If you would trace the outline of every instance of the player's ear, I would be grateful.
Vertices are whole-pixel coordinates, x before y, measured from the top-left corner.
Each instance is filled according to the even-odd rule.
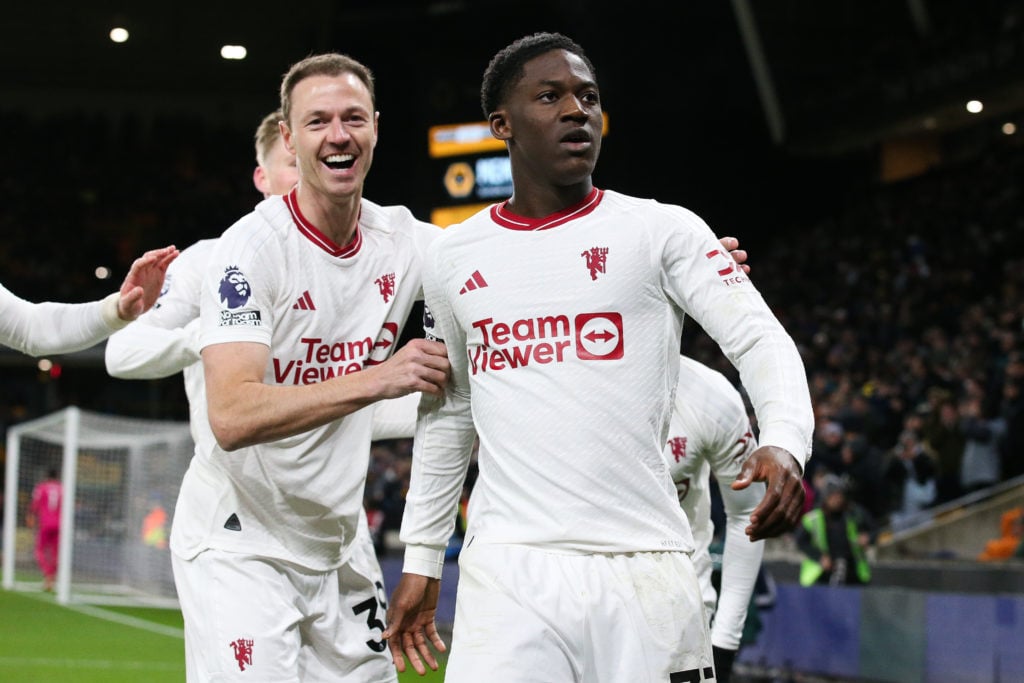
[[[292,143],[292,138],[290,129],[286,121],[279,121],[279,130],[286,149],[290,154],[295,155],[295,149]]]
[[[511,132],[505,112],[501,110],[497,110],[488,116],[488,121],[490,130],[493,137],[500,140],[507,140],[511,138]]]
[[[254,169],[253,176],[253,181],[257,190],[267,196],[271,194],[269,185],[264,168],[262,166],[258,166]]]

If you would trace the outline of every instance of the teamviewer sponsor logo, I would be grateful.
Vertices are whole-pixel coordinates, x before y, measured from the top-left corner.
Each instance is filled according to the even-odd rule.
[[[356,340],[325,340],[321,338],[300,338],[299,349],[295,357],[273,357],[272,362],[275,382],[279,384],[305,385],[312,384],[343,375],[363,370],[363,362],[370,354],[374,344],[370,337]]]
[[[331,340],[318,337],[300,338],[298,351],[290,356],[274,357],[272,363],[275,381],[279,384],[306,385],[359,371],[364,368],[382,363],[390,356],[397,341],[399,330],[398,323],[385,322],[375,339],[368,336],[362,339],[346,340]]]
[[[611,312],[598,313],[578,314],[571,318],[567,315],[554,315],[503,322],[488,318],[473,322],[472,327],[480,333],[480,343],[467,350],[472,375],[482,372],[493,372],[524,367],[531,364],[540,365],[565,362],[574,358],[587,361],[619,360],[624,356],[622,314]]]

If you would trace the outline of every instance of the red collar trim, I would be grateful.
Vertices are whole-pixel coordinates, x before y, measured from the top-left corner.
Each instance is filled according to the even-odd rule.
[[[518,216],[507,209],[507,201],[492,207],[491,212],[492,219],[498,224],[509,229],[524,231],[535,231],[544,230],[562,225],[572,220],[585,216],[593,211],[601,201],[603,196],[603,191],[595,187],[584,200],[574,205],[545,217],[533,218]]]
[[[301,233],[311,242],[331,255],[340,258],[346,258],[355,255],[360,249],[363,242],[362,233],[357,222],[355,236],[344,246],[340,246],[325,235],[309,221],[304,217],[299,208],[297,197],[297,186],[283,197],[295,223]]]

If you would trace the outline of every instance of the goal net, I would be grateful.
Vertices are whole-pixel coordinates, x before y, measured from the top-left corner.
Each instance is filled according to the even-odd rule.
[[[58,602],[171,605],[177,603],[167,542],[178,490],[194,449],[187,422],[173,422],[109,416],[72,407],[8,428],[4,501],[3,582],[4,589],[40,590],[44,579],[36,559],[36,528],[30,508],[34,486],[46,478],[48,471],[55,470],[63,486],[55,589]]]

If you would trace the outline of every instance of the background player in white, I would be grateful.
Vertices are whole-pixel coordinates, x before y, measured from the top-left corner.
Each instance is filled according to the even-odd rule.
[[[329,54],[308,58],[291,67],[281,86],[283,140],[297,160],[299,180],[294,190],[265,200],[216,240],[201,286],[200,339],[209,423],[215,440],[200,443],[182,485],[171,533],[176,583],[185,616],[188,680],[328,680],[395,681],[395,670],[380,638],[384,626],[377,591],[352,562],[370,449],[372,402],[418,391],[438,396],[448,376],[444,345],[417,339],[391,355],[399,330],[420,291],[422,252],[440,229],[415,219],[404,207],[381,207],[361,197],[378,135],[372,75],[362,64],[342,55]]]
[[[113,293],[101,300],[84,303],[57,303],[53,302],[33,303],[18,297],[0,284],[0,343],[31,356],[72,352],[94,346],[147,311],[159,297],[167,268],[179,254],[174,245],[149,251],[134,261],[118,292]]]
[[[804,369],[795,344],[704,222],[685,209],[594,188],[591,177],[601,144],[602,107],[593,67],[577,44],[558,34],[536,34],[500,50],[485,71],[481,98],[494,136],[508,143],[514,188],[513,197],[445,230],[430,247],[423,267],[427,333],[447,342],[453,373],[443,401],[424,398],[414,446],[412,480],[401,530],[406,547],[404,574],[390,601],[388,638],[397,668],[437,666],[428,644],[443,648],[433,622],[445,543],[450,536],[474,437],[479,436],[479,475],[470,501],[447,682],[487,681],[498,671],[502,681],[681,681],[712,677],[712,652],[698,582],[690,557],[693,541],[663,457],[677,374],[683,317],[691,314],[736,366],[757,414],[762,444],[745,463],[735,488],[765,480],[768,489],[745,530],[752,540],[793,528],[802,504],[801,467],[809,452],[813,418]]]
[[[747,612],[763,555],[764,540],[751,541],[744,535],[750,516],[764,496],[764,484],[756,482],[745,488],[733,489],[731,485],[740,475],[743,464],[756,449],[757,444],[742,397],[724,375],[689,357],[681,356],[677,386],[664,455],[682,507],[691,526],[695,547],[693,559],[700,583],[705,609],[713,618],[711,633],[715,665],[715,681],[728,683],[735,655],[739,648]],[[720,491],[726,514],[726,533],[720,595],[716,594],[712,581],[713,566],[710,551],[715,529],[711,514],[712,473]]]

